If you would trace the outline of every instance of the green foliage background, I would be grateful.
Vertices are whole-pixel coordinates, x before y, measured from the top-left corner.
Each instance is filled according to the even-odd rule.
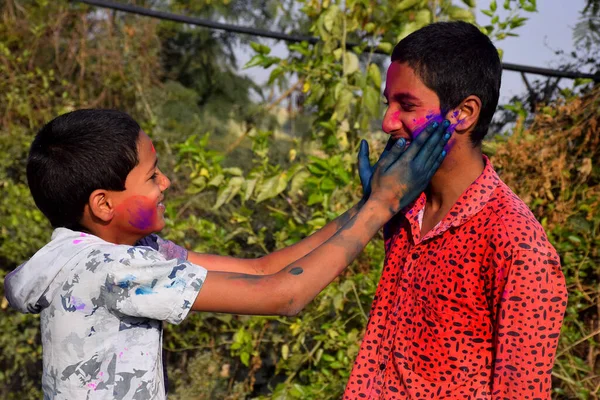
[[[367,138],[377,155],[385,140],[372,126],[381,115],[382,58],[345,45],[351,42],[370,44],[391,52],[393,43],[422,26],[438,20],[473,20],[474,1],[333,1],[173,0],[137,1],[145,6],[236,22],[245,20],[289,30],[297,29],[322,38],[320,45],[294,44],[285,58],[273,56],[268,45],[250,43],[256,54],[247,65],[272,68],[269,84],[262,88],[236,72],[235,46],[246,43],[230,36],[156,20],[100,11],[84,6],[45,0],[2,0],[0,12],[0,277],[28,258],[49,239],[51,228],[31,201],[23,170],[29,145],[37,129],[52,117],[77,108],[102,107],[123,109],[132,114],[155,141],[162,168],[174,182],[167,195],[168,224],[162,235],[195,251],[254,258],[302,239],[347,209],[359,198],[360,189],[354,165],[359,138]],[[207,313],[192,314],[181,326],[166,326],[165,354],[170,370],[171,399],[239,399],[243,398],[318,399],[340,398],[359,345],[383,261],[383,246],[380,237],[373,240],[355,263],[296,318],[249,317]],[[524,198],[544,225],[560,254],[570,289],[570,301],[555,370],[554,398],[598,399],[600,383],[598,364],[598,262],[600,189],[599,180],[598,89],[564,92],[560,101],[529,117],[517,104],[511,107],[520,117],[511,132],[486,143],[486,149],[504,179]],[[38,317],[13,312],[4,298],[0,305],[0,398],[40,399],[41,353]],[[513,33],[536,7],[535,1],[508,0],[484,10],[490,21],[480,28],[497,41]],[[275,87],[284,94],[278,98],[265,94]]]

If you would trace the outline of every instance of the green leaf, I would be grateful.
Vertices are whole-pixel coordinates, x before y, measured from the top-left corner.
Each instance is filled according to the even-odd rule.
[[[259,203],[265,200],[275,197],[285,190],[287,186],[288,181],[287,174],[283,172],[270,178],[263,182],[261,186],[257,197],[256,202]]]
[[[246,366],[249,366],[250,354],[247,352],[242,352],[240,355],[240,359],[242,363]]]
[[[343,120],[345,116],[350,110],[350,106],[353,98],[353,93],[347,88],[343,88],[337,100],[337,103],[335,107],[335,111],[336,119],[339,121]]]
[[[258,53],[261,54],[267,55],[268,54],[272,51],[271,50],[268,46],[258,43],[254,42],[251,42],[250,44],[253,50]]]
[[[377,45],[377,49],[383,51],[388,54],[392,52],[393,46],[391,43],[387,42],[381,42]]]
[[[381,86],[382,80],[381,76],[381,72],[378,65],[373,63],[370,63],[368,69],[368,77],[376,88],[379,90]]]
[[[403,39],[412,33],[416,31],[419,27],[416,22],[411,21],[411,22],[406,23],[403,25],[397,38],[397,42]]]
[[[238,194],[244,183],[244,179],[241,177],[235,177],[230,180],[228,184],[220,193],[215,204],[212,208],[213,210],[217,209],[223,205],[228,203]]]
[[[379,117],[380,95],[379,91],[368,85],[363,91],[362,103],[372,117]]]
[[[344,75],[350,75],[359,70],[359,62],[358,58],[356,54],[352,52],[346,52],[344,55],[344,72],[343,70]]]
[[[364,30],[368,33],[372,33],[375,29],[376,25],[372,22],[368,22],[364,27]]]
[[[476,0],[463,0],[463,4],[464,2],[468,7],[475,8],[476,6]]]
[[[494,15],[494,13],[492,11],[488,10],[481,10],[482,13],[490,17],[493,17]]]
[[[400,12],[404,11],[417,5],[422,1],[420,0],[403,0],[396,4],[396,10]]]
[[[419,27],[423,27],[431,23],[432,21],[432,16],[430,10],[426,9],[422,9],[417,12],[414,19],[416,23]]]
[[[490,3],[490,11],[495,12],[497,9],[497,2],[496,0],[492,0]]]
[[[261,54],[258,54],[254,56],[243,66],[243,69],[251,68],[252,67],[261,65],[265,59],[265,56]]]
[[[249,179],[245,181],[245,186],[244,201],[248,201],[251,197],[253,193],[257,183],[258,179],[254,178],[256,179]]]
[[[475,18],[473,14],[470,10],[464,9],[460,7],[456,6],[450,6],[447,13],[450,18],[454,20],[458,20],[468,22],[474,22]]]
[[[322,181],[320,185],[321,190],[325,192],[330,192],[334,190],[337,186],[334,180],[328,177],[325,177]]]
[[[340,8],[335,5],[329,8],[322,16],[323,20],[323,26],[327,32],[332,33],[337,18],[339,18],[341,13],[340,12]]]
[[[337,60],[340,60],[342,56],[343,52],[343,50],[342,48],[338,48],[333,51],[334,58]]]
[[[290,186],[289,192],[288,192],[290,196],[294,197],[297,195],[304,185],[306,181],[311,175],[311,173],[305,170],[306,171],[301,171],[299,172],[292,178]]]
[[[302,44],[306,43],[304,42],[301,44],[292,44],[288,45],[288,49],[291,51],[296,51],[305,56],[309,56],[311,51],[310,50],[310,49]]]
[[[307,201],[307,205],[309,206],[320,203],[324,200],[324,196],[320,193],[313,193],[311,194],[310,194]]]
[[[224,179],[224,175],[223,174],[219,174],[216,176],[208,182],[208,186],[213,186],[217,187],[222,183]]]
[[[243,173],[241,169],[237,167],[232,167],[228,168],[224,168],[223,170],[223,173],[229,174],[235,176],[242,176]]]
[[[283,69],[278,67],[273,69],[269,77],[268,84],[270,85],[279,77],[284,73],[284,70]]]

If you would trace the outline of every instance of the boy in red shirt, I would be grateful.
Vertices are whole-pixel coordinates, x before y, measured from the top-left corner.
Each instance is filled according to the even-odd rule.
[[[388,105],[382,128],[393,139],[413,140],[420,127],[432,119],[448,118],[453,123],[454,134],[448,145],[448,155],[423,194],[388,223],[384,229],[386,257],[382,275],[373,303],[366,332],[344,395],[344,399],[550,399],[551,375],[561,325],[567,302],[567,293],[558,255],[529,209],[499,178],[488,159],[482,154],[481,145],[498,102],[502,68],[496,48],[474,25],[461,22],[432,24],[406,37],[395,47],[387,74],[385,95]],[[361,178],[367,188],[369,180],[368,148],[363,143]]]

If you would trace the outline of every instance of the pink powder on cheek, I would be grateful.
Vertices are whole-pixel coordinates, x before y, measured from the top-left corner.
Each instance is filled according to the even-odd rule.
[[[156,152],[155,148],[152,142],[151,145],[151,149],[153,153],[157,153]]]

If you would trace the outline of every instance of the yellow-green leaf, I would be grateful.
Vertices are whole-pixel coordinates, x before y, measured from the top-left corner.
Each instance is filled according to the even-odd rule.
[[[421,0],[401,0],[396,6],[396,10],[399,11],[404,11],[415,6],[421,2]]]
[[[218,197],[213,209],[217,209],[223,205],[229,203],[239,192],[245,180],[241,177],[235,177],[230,180],[228,184],[221,192]]]
[[[381,87],[381,72],[378,65],[371,63],[368,68],[368,76],[371,81],[372,81],[374,86],[378,89]]]
[[[359,62],[358,58],[356,54],[352,52],[346,52],[344,55],[344,75],[350,75],[357,71],[359,68]]]

